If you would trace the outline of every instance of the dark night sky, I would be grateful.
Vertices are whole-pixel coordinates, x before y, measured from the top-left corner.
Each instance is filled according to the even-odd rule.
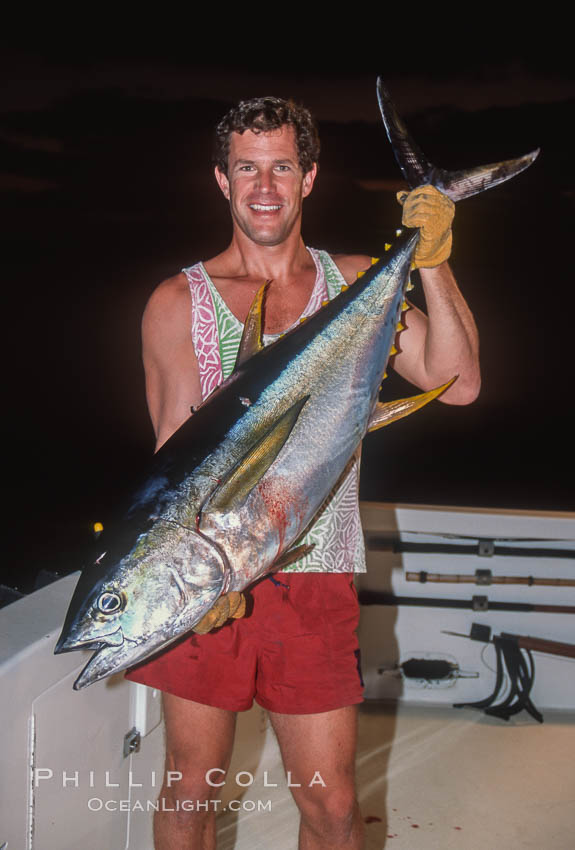
[[[301,61],[296,72],[285,64],[263,74],[261,62],[202,64],[192,50],[109,42],[104,49],[94,36],[89,42],[57,38],[6,50],[2,75],[9,80],[0,109],[2,235],[9,306],[6,314],[9,493],[15,510],[5,523],[8,552],[6,581],[27,585],[23,577],[42,567],[62,571],[78,568],[91,521],[108,517],[127,482],[142,468],[153,447],[139,359],[139,321],[147,298],[160,279],[223,248],[230,233],[227,210],[212,180],[210,165],[211,127],[232,101],[268,92],[303,100],[318,117],[322,139],[321,175],[303,213],[306,242],[331,250],[379,253],[378,247],[400,222],[392,190],[400,177],[380,124],[375,97],[375,75],[381,71],[421,147],[439,166],[460,167],[519,155],[541,145],[543,153],[532,169],[511,183],[458,205],[454,235],[453,267],[478,321],[482,342],[484,388],[478,402],[466,408],[439,405],[366,440],[362,497],[388,501],[565,510],[574,508],[570,471],[574,422],[570,403],[573,300],[569,250],[573,235],[573,180],[570,159],[575,81],[563,50],[550,59],[526,49],[434,55],[422,53],[401,62],[399,48],[383,62]],[[385,388],[386,398],[410,394],[405,382],[391,377]],[[373,180],[389,189],[370,192]]]

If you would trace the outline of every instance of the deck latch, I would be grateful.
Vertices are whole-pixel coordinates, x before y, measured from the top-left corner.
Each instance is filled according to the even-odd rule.
[[[134,727],[124,736],[123,747],[123,757],[126,758],[133,753],[139,752],[141,741],[141,733]]]
[[[480,539],[478,542],[478,550],[477,554],[481,557],[491,557],[495,555],[494,539]]]

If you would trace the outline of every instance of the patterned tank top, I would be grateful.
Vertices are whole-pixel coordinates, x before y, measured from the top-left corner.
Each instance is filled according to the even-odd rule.
[[[284,568],[283,572],[362,572],[366,571],[364,543],[360,520],[358,499],[359,479],[359,455],[358,451],[318,512],[313,522],[297,543],[315,544],[313,550],[295,563]],[[192,338],[198,363],[202,398],[207,398],[233,371],[244,326],[229,309],[210,278],[201,262],[183,270],[189,282],[192,302]],[[316,279],[312,293],[301,317],[310,317],[321,307],[322,301],[334,298],[346,282],[328,252],[307,248],[316,266]],[[275,341],[280,334],[263,336],[264,346]]]

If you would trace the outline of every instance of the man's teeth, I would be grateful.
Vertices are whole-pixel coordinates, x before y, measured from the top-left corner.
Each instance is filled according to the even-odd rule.
[[[277,210],[281,209],[281,205],[274,205],[254,204],[250,204],[249,207],[255,210],[266,211],[270,211]]]

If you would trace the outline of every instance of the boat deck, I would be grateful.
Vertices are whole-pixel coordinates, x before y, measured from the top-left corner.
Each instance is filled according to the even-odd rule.
[[[530,698],[545,718],[541,725],[523,711],[506,722],[471,709],[452,709],[452,703],[479,700],[492,693],[496,679],[494,646],[452,635],[469,635],[474,623],[491,629],[494,635],[506,632],[573,644],[573,614],[562,611],[500,611],[490,603],[512,602],[575,606],[574,586],[519,585],[521,576],[575,580],[575,514],[363,504],[362,519],[368,547],[369,572],[357,577],[359,591],[394,594],[394,602],[363,606],[359,634],[367,701],[360,710],[357,765],[358,793],[366,830],[366,849],[460,850],[572,850],[575,846],[575,677],[572,657],[534,651],[536,671]],[[0,846],[12,850],[152,850],[152,817],[163,773],[164,739],[160,692],[124,680],[121,673],[75,693],[71,686],[91,653],[52,654],[77,577],[66,577],[8,605],[0,613],[0,679],[3,697]],[[266,714],[257,706],[239,716],[235,748],[217,819],[219,850],[287,850],[297,847],[298,816]],[[457,583],[409,584],[407,571],[470,575],[479,571],[513,578],[513,584],[461,588]],[[413,660],[448,662],[453,675],[441,678],[407,676],[403,664]],[[487,596],[490,604],[469,610],[442,606],[444,602],[472,596]],[[432,608],[399,603],[403,597],[428,596]],[[509,680],[497,697],[504,700]]]
[[[537,850],[572,850],[575,840],[575,714],[547,711],[542,726],[523,713],[507,722],[470,710],[403,704],[395,705],[369,701],[360,710],[357,768],[359,799],[366,832],[366,850],[416,850],[420,847],[426,850],[509,850],[516,847]],[[252,785],[239,795],[245,810],[236,813],[229,811],[218,814],[218,850],[292,850],[297,847],[298,815],[283,773],[277,744],[269,731]],[[248,765],[241,736],[231,766],[230,777]],[[271,810],[245,811],[259,802],[271,802]],[[270,782],[277,782],[278,788],[264,787],[264,770]],[[253,709],[262,717],[251,722],[263,722],[263,710]]]

